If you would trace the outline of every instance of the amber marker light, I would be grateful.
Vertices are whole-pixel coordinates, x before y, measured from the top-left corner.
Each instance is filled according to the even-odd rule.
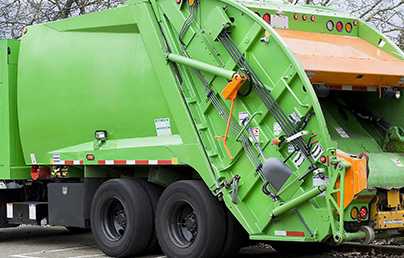
[[[353,27],[351,23],[347,23],[345,26],[345,28],[346,32],[351,33],[353,29]]]

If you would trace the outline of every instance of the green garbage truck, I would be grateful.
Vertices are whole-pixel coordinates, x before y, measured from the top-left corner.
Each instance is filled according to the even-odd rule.
[[[169,257],[229,257],[250,241],[266,241],[273,244],[339,243],[355,241],[371,242],[377,234],[404,229],[404,54],[393,42],[360,19],[326,8],[308,5],[295,5],[279,0],[131,0],[123,6],[95,13],[27,27],[21,39],[0,41],[0,223],[2,227],[24,224],[64,226],[73,231],[91,229],[98,247],[110,257],[133,257],[160,249]]]

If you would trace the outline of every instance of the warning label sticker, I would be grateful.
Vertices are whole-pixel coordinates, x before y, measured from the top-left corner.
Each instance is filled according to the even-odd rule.
[[[33,165],[37,165],[38,164],[37,161],[36,157],[34,153],[31,153],[30,156],[31,160],[31,164]]]
[[[171,129],[170,120],[169,118],[159,118],[154,120],[157,136],[168,136],[172,135]]]
[[[277,122],[276,121],[273,125],[273,131],[275,136],[277,136],[281,135],[282,131],[282,129],[279,123]]]
[[[280,15],[271,15],[271,25],[273,28],[280,29],[288,29],[289,27],[289,20],[288,16]]]
[[[260,137],[260,129],[258,128],[251,128],[251,131],[254,138],[253,141],[255,142],[259,142],[260,140],[259,141]]]
[[[249,113],[247,112],[239,112],[238,116],[239,118],[239,124],[242,126],[246,125],[247,121],[248,123],[249,117]]]

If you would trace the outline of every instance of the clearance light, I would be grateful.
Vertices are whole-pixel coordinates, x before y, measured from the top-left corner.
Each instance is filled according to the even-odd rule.
[[[271,18],[270,14],[266,13],[263,15],[263,20],[269,24],[271,24]]]
[[[354,20],[353,23],[354,26],[358,26],[359,24],[358,20]]]
[[[352,219],[357,219],[359,214],[359,212],[358,208],[354,207],[353,209],[352,207],[350,214]]]
[[[344,24],[340,21],[338,23],[337,21],[336,28],[338,32],[342,32],[344,28]]]
[[[89,154],[86,155],[86,159],[90,161],[95,160],[95,158],[94,154],[89,153]]]
[[[299,16],[300,15],[294,14],[293,18],[294,16],[294,20],[299,20]]]
[[[353,27],[351,23],[347,23],[345,26],[345,28],[346,32],[351,33],[353,29]]]
[[[303,21],[307,21],[308,18],[307,15],[303,15],[302,17]]]
[[[362,207],[360,210],[359,214],[361,219],[366,219],[368,214],[368,211],[366,207]]]
[[[331,20],[329,20],[326,25],[328,30],[331,31],[333,31],[335,26],[334,22]]]
[[[401,91],[398,89],[396,89],[395,96],[396,99],[400,99],[401,97]]]
[[[317,17],[313,15],[312,17],[311,15],[311,20],[312,22],[316,22],[317,18]]]
[[[320,162],[324,164],[327,162],[327,157],[323,156],[320,157]]]

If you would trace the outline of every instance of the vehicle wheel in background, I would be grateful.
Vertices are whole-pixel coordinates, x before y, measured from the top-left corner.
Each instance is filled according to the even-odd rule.
[[[226,237],[222,251],[222,257],[232,257],[236,256],[241,248],[247,246],[249,242],[249,238],[248,234],[245,230],[231,213],[230,211],[226,210],[227,218],[227,226]]]
[[[141,179],[136,179],[136,181],[140,183],[143,187],[147,193],[149,197],[152,209],[153,216],[152,218],[154,223],[156,211],[158,203],[158,201],[163,191],[163,188],[155,184],[145,181],[147,180]],[[152,253],[156,253],[160,251],[161,250],[159,245],[158,242],[156,234],[154,224],[153,227],[152,237],[147,247],[145,252],[149,254]]]
[[[97,191],[92,202],[91,215],[91,226],[94,237],[98,247],[107,255],[115,257],[132,257],[143,253],[146,249],[152,237],[153,229],[153,214],[151,205],[148,194],[138,181],[130,179],[113,179],[102,184]]]
[[[203,182],[196,180],[177,181],[167,187],[160,198],[157,209],[156,220],[156,230],[159,243],[162,250],[168,257],[185,258],[192,258],[207,257],[212,258],[221,256],[225,239],[226,231],[226,216],[222,206],[216,198],[210,192]]]

